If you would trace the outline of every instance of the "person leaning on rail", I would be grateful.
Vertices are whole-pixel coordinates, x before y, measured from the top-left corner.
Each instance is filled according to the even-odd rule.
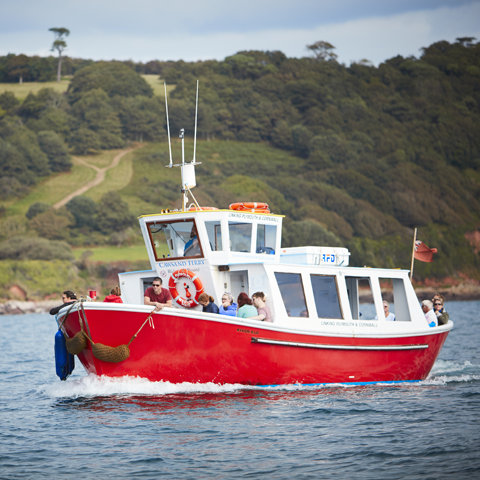
[[[63,304],[57,307],[52,308],[50,311],[50,315],[55,315],[64,307],[68,305],[70,305],[76,302],[77,298],[76,294],[71,291],[68,291],[68,290],[63,292],[62,297]]]
[[[203,293],[199,296],[198,300],[200,304],[203,307],[202,312],[207,313],[213,313],[218,314],[219,310],[218,306],[214,303],[214,298],[205,293]]]
[[[434,313],[435,313],[437,317],[438,325],[444,325],[448,323],[449,319],[449,315],[444,308],[444,296],[440,294],[436,294],[433,299],[432,301],[434,306]]]
[[[221,303],[222,302],[220,306],[219,307],[219,314],[224,315],[230,316],[234,316],[235,318],[237,311],[237,304],[233,302],[233,297],[230,293],[226,292],[222,295]]]
[[[273,317],[270,308],[266,304],[266,295],[262,292],[257,292],[252,295],[253,304],[257,310],[259,315],[248,318],[251,319],[263,321],[273,323]]]
[[[172,297],[169,290],[162,287],[163,282],[161,278],[155,277],[152,283],[152,287],[147,288],[144,293],[144,305],[150,305],[155,306],[155,310],[160,310],[166,307],[172,307]]]

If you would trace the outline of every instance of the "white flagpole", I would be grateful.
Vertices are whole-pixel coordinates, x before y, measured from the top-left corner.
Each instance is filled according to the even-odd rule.
[[[410,278],[411,283],[412,281],[413,276],[414,260],[415,245],[417,233],[417,228],[415,228],[414,235],[412,253],[411,265]]]

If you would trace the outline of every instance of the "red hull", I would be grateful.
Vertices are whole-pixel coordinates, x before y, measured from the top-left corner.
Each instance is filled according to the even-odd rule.
[[[120,363],[102,362],[93,356],[90,344],[78,357],[88,372],[112,377],[139,376],[154,381],[202,383],[235,383],[253,385],[344,383],[421,380],[427,377],[448,335],[448,331],[430,334],[389,338],[369,337],[358,338],[320,335],[309,335],[269,330],[260,321],[258,327],[248,327],[231,323],[161,314],[154,317],[155,330],[147,324],[130,346],[131,357]],[[114,347],[126,343],[142,324],[149,313],[135,311],[95,310],[88,308],[86,312],[93,341]],[[251,338],[321,345],[317,348],[256,343]],[[428,348],[400,350],[355,350],[354,347],[403,346],[428,345]],[[64,325],[70,338],[80,329],[76,312],[72,312]],[[325,348],[325,345],[342,346],[343,349]],[[223,317],[224,322],[229,322],[228,317]]]

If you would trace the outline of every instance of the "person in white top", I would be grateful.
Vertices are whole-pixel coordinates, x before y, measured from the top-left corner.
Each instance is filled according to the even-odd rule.
[[[387,301],[383,301],[383,304],[385,316],[385,320],[388,321],[395,321],[395,316],[394,314],[389,312],[389,304]]]
[[[437,317],[433,310],[433,303],[429,300],[423,300],[422,303],[422,309],[425,315],[426,320],[428,325],[432,327],[438,326],[438,322]]]

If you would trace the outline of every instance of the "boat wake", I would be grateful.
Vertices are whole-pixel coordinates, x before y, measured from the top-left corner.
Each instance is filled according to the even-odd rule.
[[[427,379],[420,383],[423,385],[444,385],[450,383],[466,383],[480,380],[480,365],[473,365],[470,361],[466,361],[462,364],[456,363],[452,361],[437,360],[430,374]]]
[[[245,390],[275,390],[287,391],[310,390],[339,387],[359,387],[360,383],[327,384],[309,385],[295,384],[271,386],[249,386],[240,384],[190,383],[186,382],[179,384],[161,381],[156,382],[140,377],[127,376],[118,378],[89,374],[89,375],[65,382],[43,385],[38,388],[36,392],[52,398],[70,398],[103,396],[142,395],[155,395],[211,393],[230,393]],[[411,386],[440,385],[457,382],[466,383],[480,380],[480,366],[474,365],[467,361],[461,364],[450,361],[437,360],[427,380],[408,384]],[[373,385],[382,386],[391,386],[393,382],[380,382]],[[397,387],[403,382],[394,382]]]

